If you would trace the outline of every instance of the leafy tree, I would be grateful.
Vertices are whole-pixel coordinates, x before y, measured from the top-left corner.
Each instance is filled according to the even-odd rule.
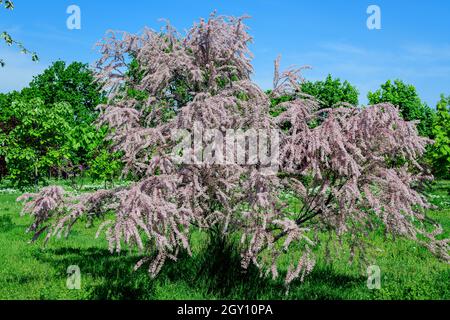
[[[4,147],[2,143],[3,140],[4,142],[4,136],[3,132],[6,131],[6,119],[5,110],[7,105],[9,105],[8,100],[8,96],[5,94],[0,93],[0,179],[7,174],[6,162],[5,157]]]
[[[43,100],[45,105],[50,106],[60,102],[68,103],[74,112],[68,116],[67,121],[70,125],[67,143],[70,155],[64,169],[67,174],[72,173],[71,176],[81,173],[77,168],[86,168],[94,155],[96,150],[102,145],[105,137],[105,132],[96,128],[93,124],[98,115],[98,111],[95,110],[97,106],[105,102],[105,96],[100,84],[95,80],[92,70],[89,69],[88,65],[80,62],[73,62],[68,65],[63,61],[56,61],[41,74],[35,77],[27,88],[22,91],[22,95],[28,98],[35,97],[39,97]]]
[[[435,143],[431,148],[430,155],[435,175],[446,178],[450,177],[450,96],[446,97],[441,94],[441,98],[437,105],[437,110],[435,123],[433,129],[434,139]]]
[[[305,93],[315,97],[319,102],[322,108],[331,108],[335,107],[338,103],[347,103],[355,106],[359,104],[358,98],[359,94],[358,90],[347,81],[341,82],[340,78],[333,79],[330,73],[324,81],[308,82],[301,84],[301,91]]]
[[[433,138],[433,123],[434,113],[432,109],[422,102],[414,86],[406,84],[400,80],[393,81],[389,80],[387,82],[381,85],[381,88],[374,92],[368,92],[368,99],[370,104],[391,103],[399,108],[403,117],[407,121],[419,121],[417,127],[420,135],[423,136]]]
[[[44,176],[48,176],[49,170],[58,170],[64,160],[69,157],[69,151],[67,145],[68,135],[70,131],[70,126],[67,120],[72,111],[69,104],[65,103],[56,103],[50,108],[44,104],[40,97],[29,101],[15,101],[8,107],[8,113],[5,117],[5,123],[13,124],[8,127],[2,129],[0,136],[0,144],[3,146],[2,151],[6,161],[9,177],[12,180],[19,186],[37,184]]]
[[[15,102],[29,106],[35,99],[39,97],[41,108],[47,108],[48,116],[54,111],[58,117],[65,116],[64,120],[67,125],[64,144],[65,160],[53,164],[50,173],[57,176],[72,177],[83,172],[98,150],[104,146],[103,141],[106,135],[105,129],[97,129],[93,122],[97,117],[99,112],[94,109],[100,104],[105,102],[105,97],[99,86],[94,80],[93,74],[86,64],[74,62],[69,65],[62,61],[57,61],[41,74],[35,77],[28,87],[19,92],[14,92],[0,96],[0,107],[2,111],[0,115],[0,132],[6,135],[25,119],[19,118],[27,114],[17,112],[17,107],[12,106]],[[10,171],[9,178],[20,185],[24,184],[35,183],[34,179],[26,179],[8,169],[18,167],[12,162],[22,160],[17,157],[7,156],[7,152],[13,150],[6,148],[0,155],[0,177],[5,175]],[[25,151],[29,147],[27,143],[32,140],[22,139],[15,142],[18,147],[23,143],[22,147]],[[48,176],[48,172],[36,174],[29,175],[38,179]],[[69,111],[63,113],[54,106],[64,106],[68,106]],[[20,164],[24,175],[26,175],[24,164]],[[8,165],[6,165],[6,158],[9,158]],[[37,168],[45,169],[45,165]],[[25,136],[31,132],[24,132]]]
[[[28,88],[24,89],[21,94],[29,98],[39,97],[43,100],[44,104],[49,106],[59,102],[65,102],[70,104],[74,113],[68,121],[73,122],[77,125],[82,124],[90,124],[97,116],[95,109],[98,105],[104,102],[105,98],[100,86],[95,80],[92,73],[87,64],[79,62],[72,62],[69,66],[63,61],[56,61],[41,74],[34,77]]]
[[[31,54],[32,58],[32,61],[38,61],[39,59],[36,53],[35,52],[31,52],[23,46],[23,44],[15,40],[5,31],[1,33],[0,34],[0,39],[3,39],[8,46],[16,45],[20,49],[21,53],[27,54]],[[8,10],[12,10],[14,9],[14,5],[13,1],[9,0],[0,0],[0,6],[4,6],[4,8]],[[0,67],[3,67],[5,64],[4,60],[0,58]]]
[[[129,186],[103,190],[81,195],[66,194],[61,187],[49,187],[36,194],[25,194],[18,200],[25,200],[24,213],[30,213],[35,220],[29,229],[35,232],[34,240],[45,232],[47,241],[52,235],[69,232],[73,224],[85,217],[105,219],[105,213],[115,213],[112,218],[100,224],[98,233],[105,231],[110,252],[120,252],[127,246],[136,246],[143,254],[135,269],[148,262],[150,275],[156,276],[168,258],[176,261],[180,252],[190,253],[190,234],[195,229],[205,230],[213,241],[228,244],[239,238],[239,244],[231,247],[239,250],[243,269],[254,266],[274,278],[278,277],[280,263],[290,264],[284,280],[288,287],[295,279],[302,279],[313,270],[315,262],[313,248],[321,239],[319,232],[328,232],[330,242],[351,257],[365,253],[367,232],[383,227],[386,233],[420,241],[434,253],[449,261],[448,242],[437,237],[440,226],[431,224],[424,214],[426,199],[413,188],[423,178],[421,168],[415,160],[422,155],[428,140],[417,135],[414,123],[404,121],[395,107],[389,103],[361,108],[348,106],[328,110],[326,117],[316,112],[320,105],[316,100],[297,97],[284,103],[285,111],[274,119],[269,116],[270,99],[291,94],[297,89],[298,75],[295,71],[275,73],[274,87],[269,97],[251,79],[252,68],[248,46],[251,39],[242,18],[213,16],[194,25],[183,38],[170,25],[161,33],[146,29],[142,35],[112,34],[101,44],[102,57],[98,63],[98,77],[107,80],[105,87],[120,88],[125,83],[133,83],[124,70],[127,56],[135,56],[144,75],[136,88],[149,94],[146,104],[123,94],[123,90],[112,91],[110,101],[104,107],[98,122],[107,124],[111,130],[108,136],[115,150],[121,151],[125,172],[133,173],[135,182]],[[221,145],[213,138],[231,131],[245,131],[251,129],[280,133],[278,172],[256,155],[250,147],[228,153],[227,163],[220,161]],[[203,136],[203,142],[214,142],[214,161],[202,157],[211,146],[186,144],[182,150],[182,160],[178,159],[180,137],[173,134],[177,129],[195,136],[198,132],[196,124],[205,129],[216,129],[215,137]],[[409,161],[400,167],[384,160],[400,155]],[[290,211],[286,195],[292,195],[301,203]],[[177,86],[181,81],[192,99],[177,94]],[[162,111],[171,108],[175,114],[169,119],[161,119]],[[236,161],[235,154],[250,160],[244,165]],[[308,123],[318,117],[324,118],[312,129]],[[286,122],[291,123],[287,131],[276,130]],[[277,144],[274,136],[270,144],[274,149]]]
[[[6,94],[0,93],[0,155],[0,179],[7,175],[7,166],[5,157],[6,155],[6,150],[4,144],[5,138],[9,133],[17,124],[17,120],[11,116],[11,107],[12,102],[20,97],[20,93],[16,91]]]

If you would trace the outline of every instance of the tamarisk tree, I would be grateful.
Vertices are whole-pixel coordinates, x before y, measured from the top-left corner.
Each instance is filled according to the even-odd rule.
[[[98,234],[105,232],[111,252],[120,252],[124,246],[137,246],[144,258],[136,263],[136,269],[147,263],[151,275],[156,276],[167,259],[176,260],[180,251],[191,253],[189,234],[194,229],[203,229],[212,237],[221,237],[229,240],[241,238],[235,250],[240,250],[244,270],[253,263],[263,274],[277,278],[281,259],[286,253],[292,262],[285,276],[287,286],[296,278],[302,279],[314,268],[315,260],[313,248],[319,241],[318,233],[324,231],[342,238],[348,235],[351,254],[365,249],[364,234],[383,225],[388,234],[401,235],[422,242],[434,253],[448,260],[448,242],[435,237],[443,230],[436,224],[432,231],[423,226],[430,223],[423,212],[428,206],[425,199],[413,188],[425,177],[416,159],[422,154],[428,140],[418,136],[414,123],[406,122],[400,117],[398,109],[389,104],[374,105],[363,109],[348,106],[323,110],[314,99],[299,92],[302,68],[280,72],[276,61],[274,87],[269,96],[251,81],[252,65],[248,46],[251,41],[244,19],[212,15],[206,20],[201,20],[184,35],[179,34],[168,24],[160,33],[147,29],[139,35],[111,31],[99,45],[102,56],[96,65],[98,78],[110,93],[109,103],[100,106],[99,125],[108,125],[114,150],[123,152],[124,173],[135,181],[131,186],[72,196],[59,187],[47,187],[37,194],[25,194],[18,199],[26,201],[23,212],[33,215],[34,221],[28,230],[34,232],[33,241],[45,232],[47,241],[53,236],[68,235],[73,225],[81,219],[100,219]],[[235,160],[243,148],[246,159],[253,157],[248,139],[239,143],[238,139],[218,144],[214,136],[204,136],[202,147],[190,145],[180,151],[177,147],[182,137],[174,132],[184,131],[195,136],[197,124],[223,134],[230,130],[267,132],[276,129],[281,136],[279,146],[276,139],[270,140],[271,149],[278,157],[278,171],[266,170],[268,165],[260,159],[242,164],[237,161],[197,161],[209,147],[217,160],[232,145],[231,159]],[[269,116],[270,98],[287,94],[295,95],[295,99],[284,103],[283,112],[276,119]],[[286,193],[299,199],[301,206],[295,210],[287,209]],[[104,220],[108,213],[114,213],[114,220]],[[135,70],[127,73],[131,61]],[[138,100],[136,92],[143,93]]]

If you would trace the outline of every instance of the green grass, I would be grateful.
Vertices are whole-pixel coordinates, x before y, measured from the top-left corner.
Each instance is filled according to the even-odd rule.
[[[207,237],[201,233],[194,233],[192,237],[193,247],[193,257],[181,256],[178,262],[167,262],[157,279],[151,279],[144,268],[135,272],[131,270],[138,258],[138,254],[125,252],[119,255],[111,255],[107,249],[104,239],[93,239],[97,228],[85,228],[83,224],[77,225],[68,240],[52,240],[45,249],[41,243],[29,244],[30,235],[24,233],[32,218],[19,216],[21,206],[15,200],[19,193],[0,192],[0,299],[450,299],[450,270],[449,265],[437,259],[424,248],[410,241],[402,239],[386,239],[379,233],[372,233],[369,240],[378,248],[370,263],[378,265],[382,273],[380,290],[369,290],[366,285],[367,277],[364,266],[350,265],[345,255],[338,259],[331,265],[324,263],[321,252],[322,248],[318,248],[318,263],[312,274],[302,283],[294,282],[287,296],[282,279],[274,281],[261,278],[253,268],[246,273],[241,271],[239,259],[233,250],[209,243]],[[430,216],[441,223],[448,238],[450,229],[450,181],[439,181],[429,194],[430,201],[439,208],[429,212]],[[69,265],[79,265],[82,276],[82,290],[68,290],[66,286],[66,271]]]

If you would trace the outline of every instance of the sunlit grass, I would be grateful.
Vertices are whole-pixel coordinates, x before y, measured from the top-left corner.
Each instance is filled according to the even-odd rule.
[[[182,255],[178,262],[168,262],[155,280],[150,278],[145,268],[134,272],[133,267],[139,256],[134,252],[111,255],[103,238],[95,239],[96,228],[85,228],[84,224],[78,224],[68,239],[53,239],[45,249],[41,243],[29,244],[30,235],[24,233],[32,218],[19,216],[21,205],[14,200],[20,194],[12,190],[0,194],[0,299],[450,299],[450,266],[439,260],[424,248],[410,241],[402,239],[386,239],[379,233],[370,234],[370,241],[376,248],[370,262],[381,267],[381,290],[369,290],[366,285],[367,277],[365,270],[366,265],[349,264],[346,256],[342,255],[330,265],[324,261],[322,247],[317,247],[318,263],[314,271],[303,283],[294,281],[287,296],[282,278],[276,281],[260,278],[257,270],[251,269],[246,273],[242,272],[239,259],[234,250],[209,243],[207,236],[199,232],[192,234],[193,256]],[[447,238],[450,230],[450,181],[440,181],[429,194],[431,202],[438,207],[428,214],[443,225]],[[82,290],[70,290],[66,288],[67,268],[71,265],[79,265],[82,276]],[[281,265],[286,270],[287,262]]]

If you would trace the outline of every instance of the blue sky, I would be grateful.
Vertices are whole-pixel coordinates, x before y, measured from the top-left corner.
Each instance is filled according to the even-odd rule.
[[[450,0],[411,1],[403,0],[324,0],[320,1],[290,0],[203,0],[199,1],[105,0],[49,0],[35,1],[15,0],[16,9],[12,12],[0,10],[0,30],[5,30],[40,55],[41,62],[32,63],[29,57],[18,54],[17,48],[9,48],[0,43],[0,55],[8,65],[0,71],[0,93],[26,86],[33,76],[58,59],[93,63],[98,57],[94,45],[108,29],[138,32],[145,26],[155,29],[161,28],[160,18],[167,18],[181,31],[191,26],[192,22],[207,16],[216,9],[219,14],[232,15],[249,14],[252,18],[247,21],[255,41],[251,47],[254,54],[254,80],[265,89],[269,89],[272,83],[273,61],[278,54],[282,54],[282,66],[297,65],[309,65],[314,68],[304,74],[308,80],[323,79],[328,74],[348,80],[360,89],[360,103],[366,103],[367,92],[375,90],[388,79],[399,78],[416,86],[423,100],[434,107],[441,93],[450,94]],[[369,30],[366,26],[367,15],[366,10],[371,3],[381,7],[382,30]],[[81,30],[67,30],[67,7],[74,4],[81,8]]]

